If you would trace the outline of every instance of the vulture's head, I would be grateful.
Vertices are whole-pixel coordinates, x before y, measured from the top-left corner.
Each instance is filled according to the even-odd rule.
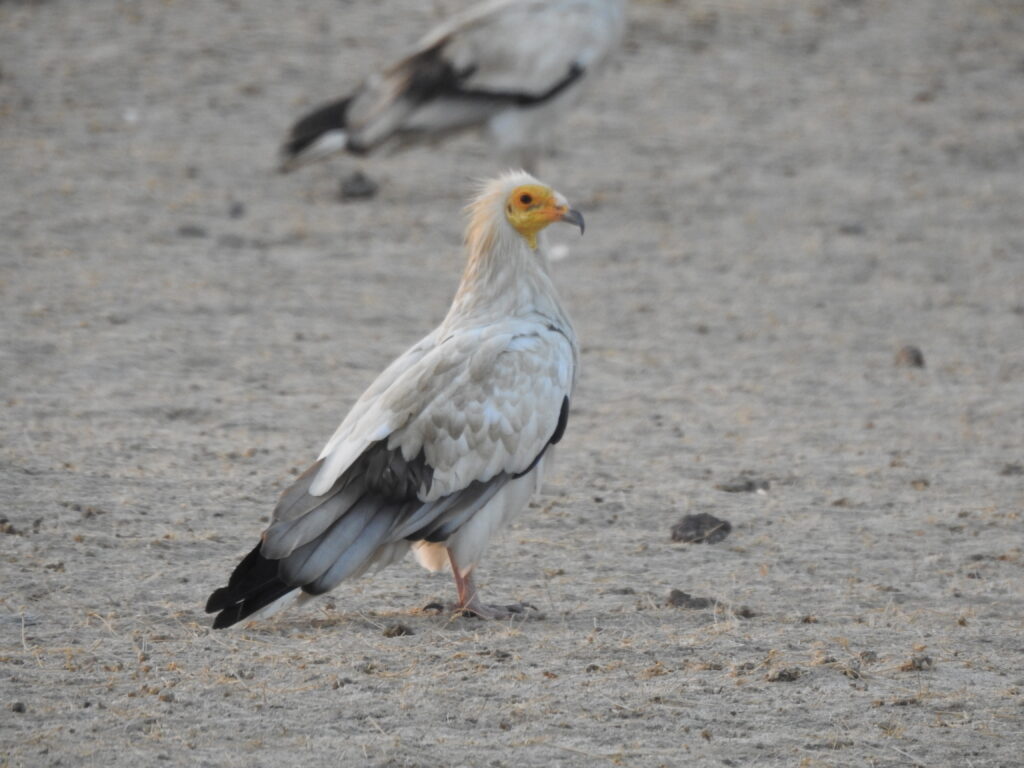
[[[487,229],[487,224],[505,223],[526,242],[531,249],[537,249],[537,236],[544,228],[555,222],[565,222],[579,227],[581,234],[584,230],[584,220],[581,213],[571,208],[564,196],[525,172],[520,171],[509,173],[487,184],[482,193],[471,206],[470,239],[475,228]]]

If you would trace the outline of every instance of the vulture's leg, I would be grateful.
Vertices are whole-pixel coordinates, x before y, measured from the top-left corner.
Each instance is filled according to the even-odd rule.
[[[473,579],[471,570],[463,574],[453,558],[450,549],[448,552],[456,585],[458,601],[455,612],[487,619],[498,619],[524,614],[528,608],[536,610],[535,606],[525,603],[502,606],[485,604],[479,599],[476,585]]]

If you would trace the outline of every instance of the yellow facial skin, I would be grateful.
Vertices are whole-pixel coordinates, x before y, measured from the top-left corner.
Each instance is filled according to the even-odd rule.
[[[530,184],[517,187],[509,196],[506,202],[506,216],[512,225],[527,242],[531,249],[536,249],[538,233],[553,222],[562,221],[577,225],[583,232],[583,218],[578,212],[571,209],[563,197],[544,185]]]

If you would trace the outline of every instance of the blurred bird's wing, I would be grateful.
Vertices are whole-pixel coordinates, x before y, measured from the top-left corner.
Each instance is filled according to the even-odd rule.
[[[369,149],[397,132],[442,132],[481,123],[502,108],[534,106],[549,101],[574,86],[616,47],[624,27],[624,2],[614,0],[501,0],[480,5],[440,26],[422,40],[411,54],[369,81],[345,106],[350,149]]]

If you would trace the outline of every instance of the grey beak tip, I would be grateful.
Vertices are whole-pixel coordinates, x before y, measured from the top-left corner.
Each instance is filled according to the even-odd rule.
[[[585,223],[583,215],[578,211],[574,209],[570,209],[565,215],[562,220],[565,222],[578,226],[582,235],[584,234],[585,228]]]

